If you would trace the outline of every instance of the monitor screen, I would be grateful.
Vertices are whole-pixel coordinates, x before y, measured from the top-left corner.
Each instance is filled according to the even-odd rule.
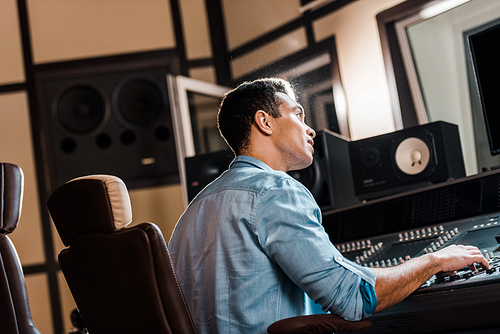
[[[496,155],[500,154],[500,58],[500,20],[496,20],[465,33],[466,37],[468,51],[467,55],[472,64],[476,84],[478,90],[481,107],[483,113],[490,149],[491,155]]]

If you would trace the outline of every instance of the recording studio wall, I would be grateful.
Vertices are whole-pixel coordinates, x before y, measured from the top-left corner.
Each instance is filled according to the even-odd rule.
[[[38,138],[43,156],[46,181],[53,189],[75,177],[91,174],[111,174],[122,178],[130,188],[158,185],[179,182],[179,176],[170,105],[166,79],[167,72],[176,74],[177,68],[175,57],[164,53],[141,53],[132,55],[94,59],[41,66],[35,71],[35,80],[37,95],[37,112],[40,128]]]

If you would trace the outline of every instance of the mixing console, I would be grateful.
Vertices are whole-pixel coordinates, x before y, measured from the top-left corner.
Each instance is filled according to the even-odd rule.
[[[415,257],[421,256],[451,245],[472,245],[478,247],[490,264],[490,269],[484,270],[477,265],[472,268],[466,267],[457,271],[456,275],[435,275],[404,301],[388,310],[373,316],[373,325],[366,333],[421,333],[449,331],[451,333],[461,333],[465,328],[475,333],[482,326],[489,328],[500,328],[500,319],[487,313],[500,308],[500,244],[500,215],[494,214],[434,225],[408,230],[335,244],[345,257],[361,265],[371,267],[390,267],[399,265]]]
[[[323,225],[331,240],[345,257],[361,265],[371,267],[386,267],[397,266],[413,258],[453,245],[472,245],[478,247],[490,264],[491,269],[484,270],[475,266],[462,268],[453,276],[434,276],[402,302],[385,311],[372,316],[373,324],[365,333],[477,333],[482,329],[500,333],[500,317],[495,315],[500,308],[500,170],[491,171],[382,198],[323,213]]]
[[[416,293],[426,292],[435,290],[450,289],[465,285],[483,284],[489,282],[500,281],[500,246],[495,237],[500,234],[500,217],[495,214],[481,217],[436,225],[394,233],[387,235],[335,244],[337,248],[342,252],[345,257],[364,266],[375,267],[389,267],[398,265],[414,257],[435,251],[450,245],[470,245],[477,246],[490,263],[491,269],[487,270],[480,268],[471,269],[467,267],[460,270],[453,276],[435,276],[423,285]]]

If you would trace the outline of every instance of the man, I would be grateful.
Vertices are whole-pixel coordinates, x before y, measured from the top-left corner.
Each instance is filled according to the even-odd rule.
[[[312,163],[314,131],[304,123],[304,110],[296,101],[289,83],[278,79],[263,79],[241,85],[226,95],[221,104],[218,117],[219,131],[236,155],[229,169],[197,196],[191,203],[178,222],[169,243],[169,248],[176,273],[197,327],[201,333],[265,333],[271,323],[287,317],[325,312],[331,312],[349,320],[358,320],[391,307],[405,298],[436,273],[451,272],[476,263],[486,269],[490,266],[476,247],[453,246],[411,260],[393,268],[372,268],[362,267],[344,258],[331,243],[321,224],[321,213],[312,195],[303,185],[288,175],[286,171],[303,169]]]

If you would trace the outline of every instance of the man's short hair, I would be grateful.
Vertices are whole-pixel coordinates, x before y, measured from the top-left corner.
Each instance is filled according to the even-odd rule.
[[[282,102],[280,98],[276,94],[280,92],[288,95],[295,99],[294,93],[289,82],[285,80],[276,78],[265,78],[249,82],[245,82],[227,93],[220,104],[217,121],[220,134],[224,139],[228,145],[237,155],[248,148],[251,127],[254,121],[255,114],[258,110],[262,110],[275,118],[281,117],[279,107]]]

